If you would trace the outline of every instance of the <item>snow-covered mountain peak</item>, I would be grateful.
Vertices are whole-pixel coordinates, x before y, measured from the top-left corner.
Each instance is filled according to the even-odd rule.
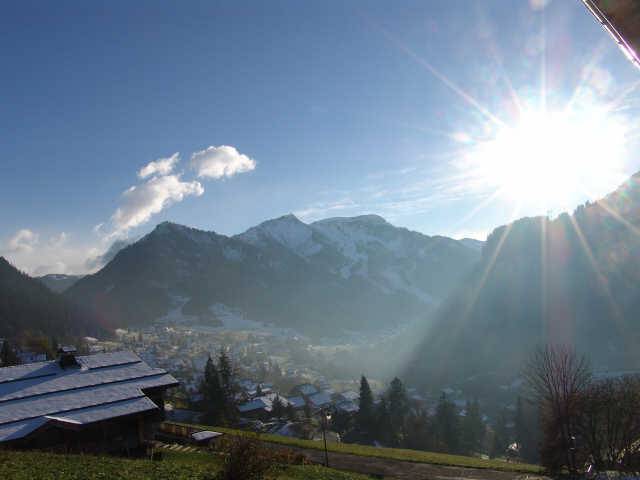
[[[302,222],[294,214],[289,214],[284,216],[269,220],[262,223],[255,227],[251,228],[237,237],[242,240],[255,246],[263,246],[270,242],[276,242],[302,256],[308,256],[320,250],[323,247],[313,241],[313,231],[310,226]]]
[[[351,225],[355,224],[366,225],[390,225],[383,217],[373,214],[369,214],[367,215],[363,215],[352,217],[334,217],[321,220],[312,223],[311,225]]]

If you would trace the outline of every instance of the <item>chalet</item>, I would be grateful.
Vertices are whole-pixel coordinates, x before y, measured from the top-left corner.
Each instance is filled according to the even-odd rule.
[[[317,409],[323,408],[328,406],[332,404],[332,397],[330,393],[324,392],[319,392],[315,394],[308,397],[308,400],[312,408]]]
[[[356,413],[359,411],[359,407],[357,403],[352,401],[346,400],[345,401],[339,402],[336,406],[336,410],[337,410],[341,412],[351,414]]]
[[[318,391],[317,389],[314,385],[306,383],[308,384],[302,384],[297,386],[293,388],[293,393],[296,395],[300,395],[304,397],[308,397],[317,393]]]
[[[291,397],[287,398],[287,401],[289,405],[291,405],[294,410],[304,409],[306,403],[304,398],[301,396],[294,396],[296,397]]]
[[[177,386],[178,382],[164,370],[150,367],[135,354],[127,351],[77,356],[74,348],[61,348],[57,360],[0,368],[0,447],[48,449],[69,452],[130,452],[144,446],[153,436],[157,424],[164,416],[164,393],[166,389]]]
[[[266,419],[271,417],[274,402],[278,397],[283,406],[288,406],[289,402],[285,397],[280,397],[274,393],[255,398],[252,400],[238,406],[238,410],[241,416],[245,418],[260,419]]]
[[[351,390],[343,392],[342,392],[336,395],[336,400],[339,402],[358,402],[359,400],[359,393],[355,391]]]

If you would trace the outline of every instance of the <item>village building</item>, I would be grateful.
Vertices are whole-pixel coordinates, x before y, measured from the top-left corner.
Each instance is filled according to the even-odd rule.
[[[12,448],[32,448],[71,452],[131,452],[142,448],[152,439],[157,425],[164,417],[164,394],[166,389],[177,386],[178,382],[164,370],[150,367],[132,352],[127,351],[78,356],[73,348],[59,349],[57,360],[0,368],[0,445]]]

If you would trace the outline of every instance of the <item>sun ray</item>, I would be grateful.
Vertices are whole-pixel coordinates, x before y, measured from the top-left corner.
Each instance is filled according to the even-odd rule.
[[[427,61],[397,39],[386,30],[366,17],[365,18],[372,27],[376,29],[393,45],[424,68],[467,103],[472,106],[482,115],[496,125],[504,127],[506,124],[484,106],[476,99],[457,85]]]
[[[456,230],[460,227],[465,223],[473,218],[478,212],[492,204],[501,194],[501,190],[496,190],[490,195],[483,200],[478,204],[468,213],[461,219],[454,224],[453,230]]]
[[[520,204],[516,204],[509,223],[505,227],[491,256],[484,269],[479,281],[473,290],[470,299],[465,308],[463,315],[463,323],[465,323],[473,308],[490,274],[493,269],[498,257],[505,242],[513,226],[513,220],[517,217],[520,210]]]
[[[609,306],[613,314],[615,319],[621,319],[622,317],[620,310],[614,299],[608,286],[606,278],[602,273],[598,265],[592,250],[589,245],[574,215],[569,216],[570,221],[579,240],[581,247],[589,262],[595,274],[599,284],[609,303]]]

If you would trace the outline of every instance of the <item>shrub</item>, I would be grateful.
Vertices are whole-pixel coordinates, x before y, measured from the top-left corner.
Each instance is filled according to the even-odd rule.
[[[225,457],[222,470],[217,477],[220,480],[262,480],[269,471],[283,465],[303,465],[308,463],[305,456],[293,450],[284,448],[265,448],[264,444],[258,440],[252,438],[237,436],[228,436],[219,443],[217,448]]]

